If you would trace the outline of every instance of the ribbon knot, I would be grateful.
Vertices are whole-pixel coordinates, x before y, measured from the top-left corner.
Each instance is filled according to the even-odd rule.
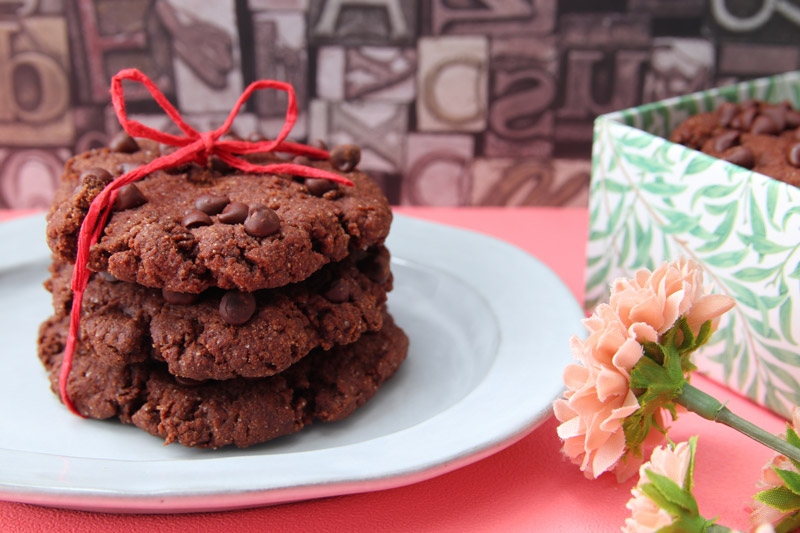
[[[67,408],[76,415],[81,416],[67,393],[67,384],[78,336],[83,295],[91,274],[88,268],[89,250],[98,240],[111,213],[118,189],[158,170],[177,167],[192,162],[205,166],[211,155],[215,155],[230,166],[248,173],[285,173],[301,177],[321,178],[352,187],[352,182],[339,174],[314,167],[285,162],[266,165],[256,165],[239,156],[274,151],[306,156],[313,159],[328,159],[328,151],[292,142],[285,141],[297,119],[297,106],[293,87],[287,83],[271,80],[261,80],[251,83],[237,100],[225,121],[218,129],[200,133],[186,123],[175,108],[149,78],[137,69],[124,69],[112,78],[110,93],[113,107],[123,129],[133,137],[147,138],[160,143],[178,147],[176,151],[162,156],[116,178],[107,185],[92,202],[81,225],[78,237],[78,246],[71,285],[73,296],[69,328],[59,378],[59,390],[61,398]],[[255,90],[272,89],[287,92],[288,102],[285,122],[278,136],[272,141],[251,142],[220,139],[231,127],[239,111]],[[174,135],[150,128],[127,116],[122,85],[123,79],[142,83],[155,100],[184,135]]]
[[[216,132],[212,131],[204,132],[199,136],[204,146],[204,157],[206,164],[210,157],[214,154],[215,149],[215,145],[217,140]]]

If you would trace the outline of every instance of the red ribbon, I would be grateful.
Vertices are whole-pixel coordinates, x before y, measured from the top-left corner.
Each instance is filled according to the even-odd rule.
[[[338,174],[313,167],[289,163],[258,165],[236,156],[248,154],[276,151],[308,156],[317,159],[328,159],[328,151],[285,141],[297,119],[297,106],[293,87],[287,83],[271,80],[260,80],[249,85],[238,99],[224,123],[216,130],[200,133],[186,123],[175,108],[148,77],[136,69],[124,69],[113,77],[110,90],[112,103],[120,123],[125,131],[133,137],[144,137],[160,143],[179,147],[176,151],[158,158],[116,178],[105,187],[92,202],[82,223],[78,238],[78,246],[71,286],[73,293],[69,330],[59,377],[59,390],[62,401],[71,412],[82,417],[67,393],[67,382],[71,369],[78,335],[83,295],[91,274],[88,268],[89,250],[99,239],[114,205],[119,188],[138,180],[153,172],[194,162],[205,166],[210,156],[215,155],[230,166],[249,173],[287,173],[296,176],[327,179],[351,187],[353,182]],[[277,138],[271,141],[251,142],[236,140],[220,140],[228,132],[239,111],[255,90],[272,89],[287,92],[288,102],[285,122]],[[136,81],[144,85],[156,101],[185,136],[168,134],[148,127],[127,117],[122,86],[122,80]]]

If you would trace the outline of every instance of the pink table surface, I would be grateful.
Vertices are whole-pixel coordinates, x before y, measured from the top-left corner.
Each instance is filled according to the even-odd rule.
[[[625,505],[635,479],[620,485],[611,477],[587,481],[576,467],[563,459],[555,431],[556,421],[552,418],[526,437],[498,453],[473,464],[429,480],[394,489],[245,510],[201,514],[135,515],[82,512],[0,501],[0,531],[132,531],[173,532],[225,530],[242,533],[260,531],[429,531],[617,531],[629,515]],[[517,209],[471,208],[397,208],[398,213],[482,232],[503,239],[531,253],[557,273],[578,299],[582,299],[588,215],[585,209],[523,208]],[[704,517],[720,516],[719,523],[747,530],[747,507],[761,468],[772,456],[770,451],[729,429],[688,414],[681,417],[670,431],[670,438],[678,442],[700,434],[697,457],[695,494]],[[739,395],[699,375],[692,383],[728,404],[737,413],[775,433],[783,432],[783,420]],[[0,222],[24,213],[20,212],[0,212]]]

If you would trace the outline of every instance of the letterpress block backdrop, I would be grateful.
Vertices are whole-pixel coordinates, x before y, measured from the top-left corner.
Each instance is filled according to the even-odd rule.
[[[296,89],[300,117],[290,137],[295,141],[362,144],[364,169],[371,171],[394,204],[586,206],[593,121],[598,115],[704,89],[800,68],[800,3],[796,0],[751,3],[744,0],[630,0],[626,2],[586,2],[571,0],[496,0],[477,2],[438,0],[40,0],[0,2],[0,148],[7,163],[0,177],[0,207],[46,207],[61,172],[53,162],[104,144],[120,128],[109,105],[109,78],[121,68],[135,67],[145,72],[196,127],[215,128],[245,86],[256,79],[269,78],[290,82]],[[258,92],[234,124],[239,136],[254,133],[272,137],[281,130],[287,99],[282,93]],[[147,92],[135,84],[125,84],[129,112],[161,127],[170,127]],[[448,156],[439,141],[452,142]]]

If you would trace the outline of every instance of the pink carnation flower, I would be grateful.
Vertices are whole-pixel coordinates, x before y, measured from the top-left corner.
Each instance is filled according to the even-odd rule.
[[[758,492],[778,487],[784,485],[783,481],[773,468],[798,472],[798,471],[787,457],[781,454],[776,454],[762,469],[761,478],[757,481],[756,486]],[[765,524],[777,524],[788,514],[757,500],[753,501],[753,509],[750,518],[750,522],[754,527]],[[796,432],[800,425],[800,408],[795,407],[792,412],[792,426]]]
[[[641,486],[650,482],[646,472],[648,470],[667,477],[683,488],[691,459],[691,448],[687,442],[681,442],[673,449],[667,446],[654,449],[650,461],[642,465],[639,471],[639,482],[631,491],[633,496],[625,506],[632,511],[632,516],[626,519],[625,526],[621,529],[627,533],[649,533],[654,532],[669,525],[673,522],[673,517],[662,509],[641,490]]]
[[[638,271],[632,280],[620,279],[612,285],[609,304],[599,304],[592,316],[583,321],[589,336],[584,340],[574,336],[571,340],[571,349],[578,364],[568,365],[564,373],[566,389],[564,397],[554,401],[554,412],[559,421],[558,435],[564,441],[563,452],[591,479],[607,471],[614,471],[620,481],[634,474],[642,460],[628,456],[623,425],[624,420],[639,409],[639,403],[630,388],[630,371],[643,355],[642,341],[658,341],[660,334],[668,330],[680,316],[686,316],[690,326],[696,331],[706,320],[714,320],[733,306],[733,300],[729,297],[706,294],[702,282],[702,272],[693,261],[680,260],[671,264],[665,264],[652,273],[645,269]],[[664,429],[670,421],[668,413],[660,409],[656,414],[656,424]],[[654,427],[644,444],[652,446],[662,438]]]
[[[716,294],[707,294],[703,282],[703,272],[694,261],[682,258],[672,263],[664,263],[652,273],[646,269],[637,270],[633,279],[618,279],[612,286],[609,304],[628,328],[634,328],[638,339],[656,342],[659,335],[667,331],[679,317],[685,316],[695,335],[704,322],[712,320],[712,326],[716,328],[720,316],[732,308],[735,301],[728,296]]]

